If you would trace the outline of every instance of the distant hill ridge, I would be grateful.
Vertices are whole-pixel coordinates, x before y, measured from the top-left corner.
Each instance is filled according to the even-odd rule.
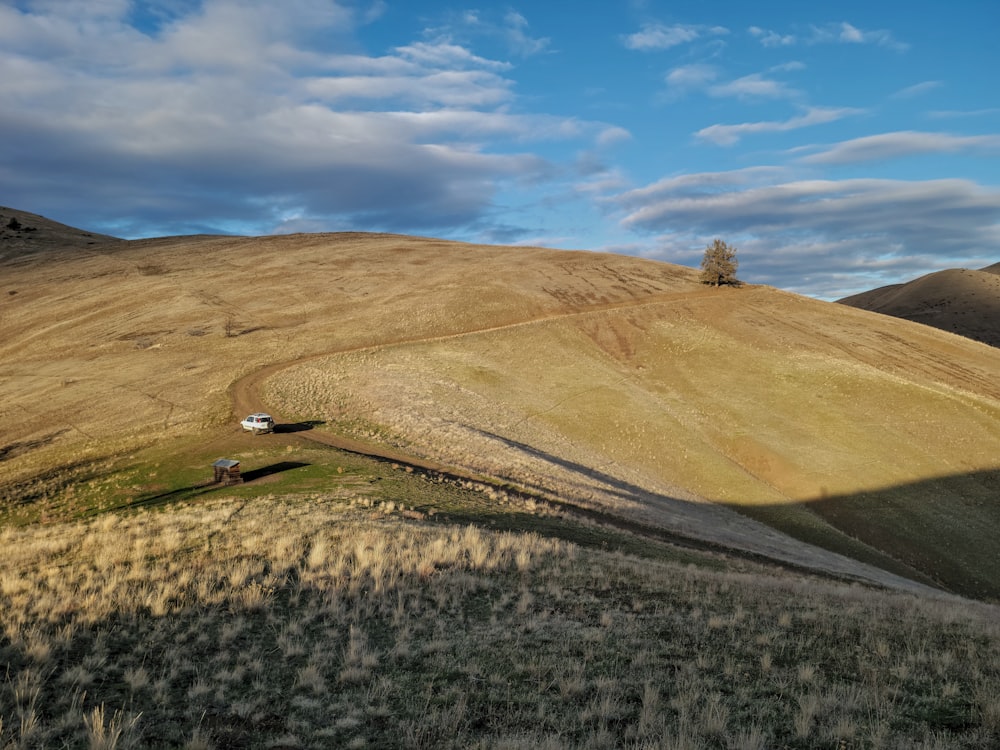
[[[55,252],[78,249],[111,242],[117,243],[124,242],[116,237],[90,232],[60,223],[39,215],[8,207],[0,206],[0,262],[42,252]]]
[[[950,269],[929,274],[906,283],[890,285],[843,298],[839,303],[924,324],[1000,348],[1000,262],[978,270],[962,269]]]

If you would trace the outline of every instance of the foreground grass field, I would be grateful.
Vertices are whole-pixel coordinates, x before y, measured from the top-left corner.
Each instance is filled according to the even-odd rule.
[[[0,531],[5,564],[0,576],[0,664],[7,665],[0,688],[0,747],[288,747],[351,747],[990,748],[1000,741],[1000,619],[995,608],[956,599],[922,598],[798,577],[773,569],[698,556],[675,560],[669,547],[649,541],[632,556],[519,531],[499,531],[443,521],[427,506],[421,519],[400,502],[378,500],[348,483],[335,494],[231,497]],[[451,493],[448,507],[475,506],[475,493]]]

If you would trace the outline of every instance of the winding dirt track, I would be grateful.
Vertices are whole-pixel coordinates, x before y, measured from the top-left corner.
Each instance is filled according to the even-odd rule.
[[[523,490],[512,490],[507,483],[503,488],[512,496],[545,504],[562,512],[680,547],[778,567],[795,573],[812,575],[838,581],[860,583],[941,595],[941,591],[863,564],[810,564],[787,558],[683,533],[662,526],[639,522],[608,512],[587,508]],[[379,350],[391,347],[438,342],[612,310],[634,308],[674,301],[683,302],[712,293],[707,291],[663,294],[641,300],[595,305],[569,312],[553,314],[502,325],[426,337],[418,337],[325,351],[287,361],[272,363],[233,382],[229,390],[234,417],[260,411],[268,411],[279,424],[290,424],[291,420],[265,404],[260,393],[263,384],[277,372],[312,361],[336,355]],[[383,445],[366,442],[322,430],[309,429],[295,432],[296,437],[318,444],[400,465],[420,475],[430,475],[440,480],[496,486],[497,480],[466,471],[459,467],[437,463]]]
[[[686,301],[712,293],[706,290],[701,291],[652,295],[647,298],[622,302],[595,304],[569,312],[546,315],[506,324],[426,337],[407,338],[382,342],[374,345],[356,346],[330,350],[287,361],[272,363],[235,381],[229,389],[233,417],[237,419],[244,415],[258,411],[267,411],[279,422],[289,422],[287,418],[264,404],[260,394],[262,384],[278,372],[312,361],[332,356],[385,349],[399,346],[440,342],[481,334],[513,329],[557,320],[584,316],[595,313],[649,306],[672,301]],[[455,467],[435,463],[379,445],[364,442],[327,432],[310,430],[302,432],[302,437],[314,442],[342,450],[395,462],[411,467],[476,481],[487,481],[484,477],[474,475]]]
[[[363,442],[337,434],[310,429],[295,433],[301,438],[341,450],[394,462],[431,472],[448,473],[470,479],[479,479],[454,469],[396,451],[388,447]],[[234,417],[265,410],[272,415],[278,424],[287,424],[290,420],[273,409],[264,405],[259,394],[261,385],[277,372],[312,360],[343,353],[334,351],[267,366],[236,381],[230,389]]]

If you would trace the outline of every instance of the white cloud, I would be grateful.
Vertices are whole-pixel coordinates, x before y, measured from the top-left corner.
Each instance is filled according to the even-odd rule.
[[[693,90],[702,90],[710,96],[718,98],[738,98],[743,100],[796,98],[801,93],[783,82],[766,77],[760,73],[751,74],[728,82],[713,84],[720,74],[718,68],[712,65],[701,63],[695,63],[672,68],[664,78],[670,94],[680,95]],[[797,63],[789,63],[776,67],[772,70],[797,70],[802,65]]]
[[[956,136],[943,133],[934,133],[911,131],[900,131],[863,137],[842,142],[800,159],[802,163],[813,165],[837,165],[884,160],[922,154],[955,153],[965,151],[1000,154],[1000,135],[968,136]]]
[[[773,132],[785,132],[820,124],[832,122],[854,114],[859,114],[862,110],[851,108],[839,108],[809,107],[804,114],[782,121],[767,121],[727,125],[717,124],[703,128],[695,133],[696,138],[722,146],[730,146],[736,144],[744,135],[751,134]]]
[[[659,182],[642,205],[635,208],[624,221],[629,225],[662,231],[676,223],[689,223],[693,226],[715,224],[741,232],[786,231],[805,228],[841,236],[870,235],[882,236],[891,235],[918,241],[930,227],[938,234],[950,234],[977,212],[987,223],[982,225],[994,232],[1000,216],[1000,192],[963,180],[937,180],[918,182],[873,179],[831,180],[803,180],[783,182],[766,182],[761,179],[768,172],[743,170],[733,173],[712,173]],[[633,192],[619,197],[622,203],[635,205],[637,194]],[[957,235],[948,242],[953,245],[963,242]]]
[[[128,235],[136,227],[114,223],[123,216],[133,216],[144,232],[218,231],[235,226],[264,233],[292,217],[298,226],[359,224],[384,228],[456,227],[479,220],[505,182],[546,179],[552,168],[521,145],[546,140],[609,144],[629,137],[624,128],[558,116],[510,113],[514,82],[506,76],[511,64],[474,54],[469,48],[446,40],[413,42],[376,58],[352,52],[357,45],[338,43],[377,9],[377,3],[355,11],[330,0],[290,0],[280,5],[214,0],[173,8],[154,33],[142,33],[127,24],[128,2],[63,4],[62,0],[26,12],[0,4],[0,169],[0,192],[29,209],[44,206],[69,222],[82,215],[85,227]],[[542,49],[526,35],[524,18],[513,14],[506,18],[526,48]]]
[[[403,58],[420,66],[436,68],[482,68],[496,70],[507,70],[512,67],[508,62],[490,60],[473,54],[465,47],[442,40],[432,42],[418,42],[396,48],[397,53]]]
[[[838,24],[830,24],[820,27],[812,27],[813,36],[809,41],[813,43],[820,43],[831,42],[849,44],[871,44],[887,48],[897,52],[904,52],[909,49],[909,45],[895,39],[891,32],[887,30],[863,30],[847,22],[842,22]]]
[[[799,40],[793,35],[784,35],[774,31],[765,29],[755,26],[751,26],[748,30],[750,34],[758,38],[763,46],[768,47],[776,47],[793,45]]]
[[[543,52],[549,47],[551,40],[546,37],[532,37],[528,35],[529,24],[525,17],[514,11],[509,11],[505,17],[505,28],[504,33],[512,49],[517,53],[524,56],[530,56]]]
[[[766,78],[760,73],[745,76],[727,83],[711,86],[708,90],[709,94],[716,97],[736,97],[741,99],[764,98],[789,98],[797,96],[799,92],[790,88],[782,82]]]
[[[385,15],[388,6],[385,0],[370,0],[367,9],[362,9],[361,22],[365,24],[370,24],[376,21]]]
[[[446,70],[407,76],[323,76],[304,79],[297,84],[303,92],[331,104],[344,100],[377,102],[391,98],[414,106],[467,107],[478,108],[498,105],[513,99],[510,81],[485,71]]]
[[[841,42],[860,43],[865,42],[865,34],[858,29],[847,23],[842,23],[840,26],[840,31],[839,38]]]
[[[768,72],[788,72],[804,70],[807,66],[800,61],[793,60],[788,62],[775,65],[770,68]]]
[[[864,30],[846,22],[841,22],[811,27],[811,34],[805,37],[794,34],[786,34],[757,26],[750,26],[747,31],[764,46],[772,48],[790,46],[801,43],[816,44],[820,43],[871,44],[887,48],[901,53],[909,50],[909,45],[896,39],[889,30]]]
[[[973,110],[940,110],[929,112],[928,116],[935,119],[947,119],[970,118],[989,116],[1000,114],[1000,108],[995,107]]]
[[[551,39],[547,37],[539,37],[531,35],[529,21],[524,15],[514,10],[508,10],[501,16],[494,11],[466,10],[460,13],[450,15],[444,24],[425,29],[424,33],[425,37],[437,40],[462,40],[465,44],[474,39],[484,38],[501,41],[509,53],[521,57],[528,57],[545,52],[550,48]]]
[[[574,189],[579,193],[598,198],[624,189],[629,182],[619,170],[605,170],[578,182],[574,185]]]
[[[716,26],[712,27],[706,26],[677,24],[669,25],[649,23],[642,26],[641,30],[625,37],[624,43],[627,48],[640,51],[665,50],[686,43],[694,41],[705,36],[717,36],[727,34],[728,30],[723,27]]]
[[[714,66],[699,63],[676,67],[670,70],[664,78],[670,94],[680,96],[690,90],[702,89],[718,77],[718,71]]]
[[[783,178],[789,174],[788,170],[778,167],[753,167],[740,170],[687,174],[662,179],[647,186],[630,190],[613,197],[612,201],[633,213],[627,223],[633,224],[637,222],[636,214],[663,200],[668,200],[709,195],[743,186],[751,186],[770,183]]]
[[[942,86],[942,81],[930,80],[915,84],[900,90],[892,94],[892,98],[901,99],[917,97]]]
[[[598,132],[595,142],[600,146],[607,146],[632,139],[631,133],[626,129],[619,126],[606,126]]]

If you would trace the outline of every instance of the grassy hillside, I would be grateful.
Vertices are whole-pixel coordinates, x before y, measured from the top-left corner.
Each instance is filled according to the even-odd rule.
[[[703,290],[696,288],[624,310],[577,314],[482,334],[346,353],[285,369],[270,380],[262,398],[283,413],[325,422],[324,428],[387,440],[412,452],[563,497],[666,524],[685,523],[677,502],[708,498],[838,552],[975,596],[998,597],[998,547],[992,539],[1000,514],[996,468],[1000,434],[1000,391],[989,373],[1000,357],[935,334],[848,312],[767,289]],[[877,495],[880,521],[872,524],[864,497]],[[936,491],[912,492],[912,484],[934,479]],[[705,516],[691,522],[702,528],[718,525]],[[975,472],[977,481],[958,481]]]
[[[921,323],[973,339],[1000,348],[1000,263],[979,270],[953,269],[933,273],[903,284],[893,285],[869,291],[840,300],[844,304]]]
[[[0,262],[6,266],[12,266],[29,259],[38,253],[47,260],[59,255],[66,254],[73,255],[80,249],[96,245],[121,242],[115,238],[79,229],[56,222],[39,215],[11,208],[0,206]]]
[[[765,288],[702,288],[691,269],[626,257],[525,248],[495,248],[387,235],[342,234],[255,238],[199,237],[80,245],[73,252],[28,254],[5,266],[0,312],[11,335],[0,342],[0,392],[5,430],[0,486],[22,517],[152,445],[187,445],[235,430],[230,399],[239,411],[268,407],[291,418],[325,423],[315,431],[362,439],[585,506],[802,564],[830,567],[840,564],[725,509],[731,508],[799,538],[906,577],[989,599],[999,597],[996,474],[1000,452],[1000,352],[919,326]],[[864,496],[883,497],[880,526],[869,524]],[[234,384],[270,365],[268,382],[237,391]],[[934,479],[947,492],[910,493],[908,487]]]
[[[266,238],[192,237],[126,242],[90,235],[22,213],[38,230],[0,238],[0,670],[0,747],[451,747],[988,748],[1000,743],[1000,636],[996,606],[940,593],[934,586],[989,600],[998,598],[999,352],[925,327],[763,288],[704,289],[693,270],[634,258],[527,248],[497,248],[387,235],[339,234]],[[280,432],[257,438],[239,431],[236,419],[257,408],[282,415]],[[210,482],[212,460],[239,458],[247,483],[230,489]]]

